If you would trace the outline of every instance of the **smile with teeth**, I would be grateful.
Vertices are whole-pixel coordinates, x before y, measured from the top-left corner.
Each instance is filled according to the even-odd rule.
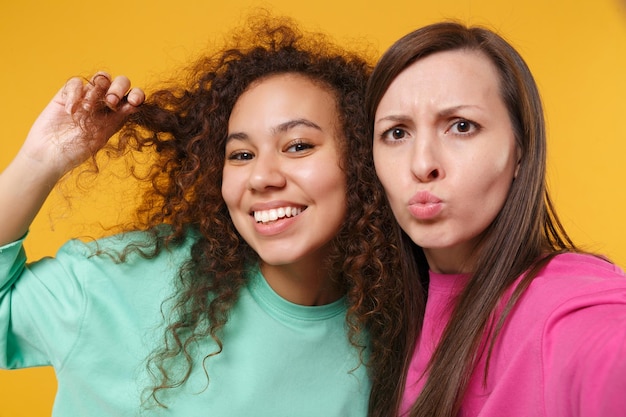
[[[283,218],[290,217],[294,217],[300,214],[307,207],[291,207],[281,207],[269,210],[255,211],[253,213],[256,223],[268,223]]]

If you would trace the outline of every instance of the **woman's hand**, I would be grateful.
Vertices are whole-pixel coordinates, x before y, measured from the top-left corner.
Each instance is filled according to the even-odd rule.
[[[105,145],[111,136],[117,132],[132,113],[144,102],[145,96],[141,89],[131,88],[129,79],[121,75],[113,79],[106,73],[98,72],[87,82],[80,78],[72,78],[60,90],[42,112],[33,125],[21,149],[11,163],[0,175],[0,246],[14,241],[24,235],[56,182],[66,173],[86,160]]]
[[[105,145],[111,136],[117,132],[132,113],[144,102],[145,93],[139,88],[131,88],[129,79],[123,75],[113,78],[105,72],[98,72],[88,82],[81,78],[76,77],[67,81],[41,113],[33,125],[17,157],[27,159],[34,169],[39,169],[58,179],[71,169],[83,162]]]

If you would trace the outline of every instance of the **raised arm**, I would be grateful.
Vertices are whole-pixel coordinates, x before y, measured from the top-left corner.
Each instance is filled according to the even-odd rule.
[[[119,130],[128,117],[143,103],[145,96],[141,89],[131,88],[129,79],[121,75],[113,79],[106,73],[98,72],[87,82],[81,78],[72,78],[61,88],[35,121],[24,143],[16,156],[0,175],[0,246],[13,242],[24,235],[52,189],[59,179],[73,168],[79,165],[104,146],[111,136]]]

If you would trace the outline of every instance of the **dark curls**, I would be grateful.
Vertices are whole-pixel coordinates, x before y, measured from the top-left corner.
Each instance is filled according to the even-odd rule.
[[[150,395],[151,401],[163,405],[159,400],[161,392],[185,384],[193,367],[201,365],[210,376],[210,358],[228,346],[220,335],[241,288],[246,283],[246,267],[259,261],[257,255],[235,230],[221,194],[222,176],[229,116],[237,100],[254,82],[275,74],[296,73],[307,77],[335,96],[340,124],[341,166],[347,177],[347,216],[334,242],[330,261],[338,283],[345,291],[349,306],[347,319],[349,340],[360,352],[373,380],[370,412],[383,415],[394,409],[398,400],[397,381],[402,378],[402,360],[407,354],[406,341],[413,338],[410,322],[403,321],[406,298],[411,296],[410,284],[403,280],[393,238],[394,222],[376,177],[371,158],[364,102],[366,83],[372,67],[362,54],[351,53],[333,44],[321,34],[302,34],[289,19],[270,18],[264,15],[249,20],[220,51],[201,58],[189,69],[187,82],[180,81],[152,93],[120,133],[119,150],[154,151],[154,162],[149,173],[141,178],[149,185],[138,213],[140,229],[155,231],[156,249],[179,242],[192,230],[197,236],[188,261],[181,270],[177,291],[171,300],[174,309],[163,311],[169,322],[162,346],[150,356],[149,368],[156,380]],[[191,354],[194,342],[204,338],[216,340],[218,349],[199,360]]]

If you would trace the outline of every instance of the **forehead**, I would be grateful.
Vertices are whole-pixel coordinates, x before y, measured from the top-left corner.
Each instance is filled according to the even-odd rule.
[[[313,92],[317,94],[327,96],[326,98],[336,102],[336,94],[333,88],[326,83],[303,73],[290,72],[286,73],[271,74],[255,80],[249,85],[239,97],[236,103],[240,101],[245,96],[260,90],[270,90],[275,89],[276,91],[285,90],[305,90],[309,92]]]
[[[393,101],[397,100],[414,103],[437,103],[443,105],[460,104],[452,102],[460,100],[469,102],[486,99],[496,99],[501,100],[500,81],[500,75],[489,57],[481,51],[468,49],[460,49],[433,53],[412,63],[396,76],[383,95],[378,107],[383,107]]]
[[[243,129],[252,129],[256,126],[270,126],[284,123],[289,120],[304,119],[313,121],[319,125],[335,126],[339,120],[339,114],[335,95],[331,89],[324,83],[298,73],[285,73],[265,77],[252,83],[236,102],[230,115],[228,126],[229,131]]]
[[[437,80],[444,79],[453,80],[460,77],[481,81],[490,81],[495,84],[499,84],[499,73],[489,57],[481,51],[472,49],[458,49],[456,50],[444,51],[431,54],[416,61],[403,70],[396,79],[403,77],[413,77],[417,75],[426,80]]]

